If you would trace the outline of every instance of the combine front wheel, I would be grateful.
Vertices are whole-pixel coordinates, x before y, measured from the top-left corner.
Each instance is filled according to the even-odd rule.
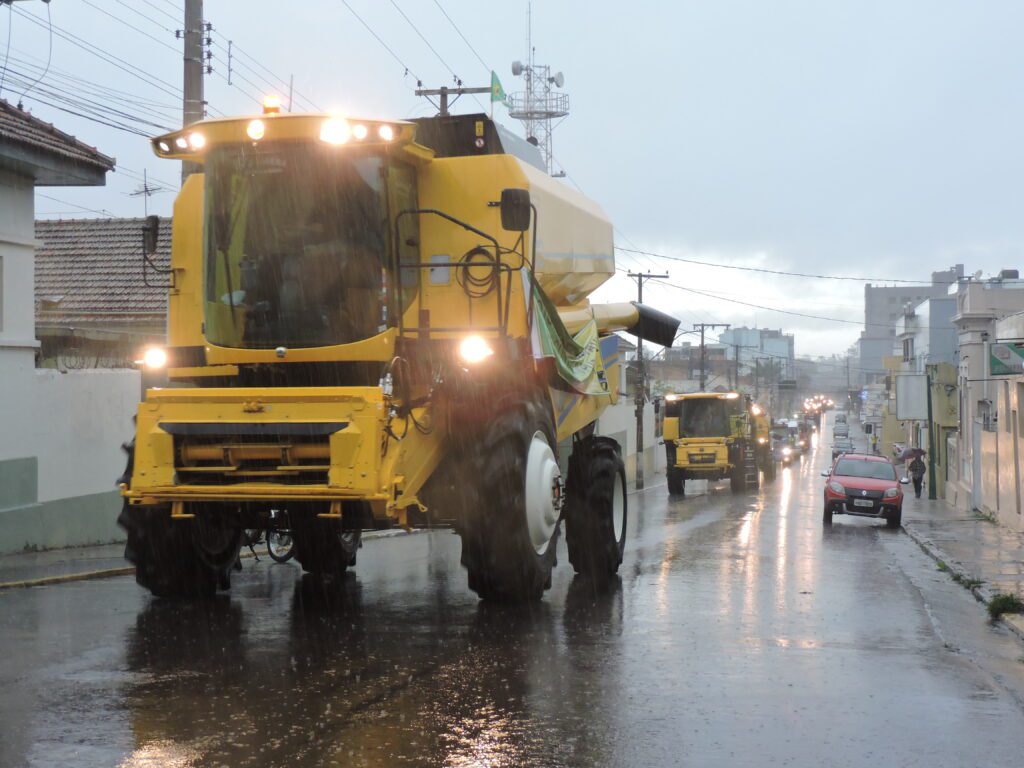
[[[342,520],[317,517],[318,506],[307,511],[289,510],[294,555],[305,571],[321,577],[340,578],[348,568],[356,564],[356,554],[361,542],[361,527],[364,517],[363,510],[346,511]]]
[[[625,471],[618,444],[609,438],[593,437],[578,442],[570,458],[565,517],[569,559],[576,573],[596,581],[605,581],[617,572],[622,561],[626,536],[627,506]]]
[[[462,564],[467,568],[469,587],[483,599],[515,602],[536,601],[550,585],[552,569],[555,563],[562,495],[562,483],[555,453],[557,446],[550,404],[539,394],[499,403],[497,413],[476,444],[472,444],[470,461],[472,497],[459,517],[458,528],[462,541]]]

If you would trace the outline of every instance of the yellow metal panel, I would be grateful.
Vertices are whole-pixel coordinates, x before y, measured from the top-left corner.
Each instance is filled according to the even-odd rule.
[[[663,430],[663,439],[667,441],[677,440],[679,437],[679,419],[676,417],[667,417],[664,419]]]
[[[203,320],[201,298],[203,294],[202,255],[203,251],[202,226],[204,175],[199,173],[188,176],[173,206],[171,266],[174,271],[173,276],[174,289],[169,292],[168,344],[172,346],[201,346],[204,342],[202,331]],[[156,275],[157,281],[163,277]]]
[[[239,372],[238,366],[233,365],[215,365],[217,366],[195,367],[187,367],[171,368],[167,369],[168,376],[173,379],[180,378],[216,377],[231,376],[237,376]]]
[[[300,362],[333,361],[389,361],[394,355],[397,329],[392,328],[371,338],[347,344],[308,348],[289,348],[284,358],[279,357],[275,349],[253,349],[222,347],[209,344],[205,346],[207,362],[212,365],[221,364]]]

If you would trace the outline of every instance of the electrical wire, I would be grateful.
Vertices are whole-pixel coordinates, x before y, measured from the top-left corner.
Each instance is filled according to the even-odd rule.
[[[233,59],[238,53],[238,65],[246,68],[255,76],[270,86],[274,90],[281,88],[291,88],[291,84],[289,83],[250,54],[232,41],[227,41],[232,43],[231,51]],[[323,111],[319,105],[296,89],[292,88],[293,95],[296,102],[304,102],[311,111],[319,112]],[[276,84],[260,74],[251,66],[245,63],[243,59],[247,59],[274,79]],[[215,40],[213,44],[220,48],[226,55],[228,48]],[[226,37],[214,29],[214,33],[226,41]]]
[[[404,70],[406,74],[411,74],[416,80],[418,86],[422,86],[422,80],[395,52],[391,47],[387,45],[384,41],[351,6],[347,0],[341,0],[342,3],[349,11],[379,43]]]
[[[149,39],[177,54],[182,53],[176,47],[150,34],[136,26],[126,21],[120,17],[101,8],[88,0],[81,0],[79,1],[89,6]]]
[[[632,254],[641,254],[649,257],[711,267],[755,272],[794,277],[875,283],[882,282],[931,285],[931,281],[898,279],[888,277],[884,278],[880,277],[876,278],[805,273],[717,263],[633,249],[627,249],[616,246],[616,250]]]
[[[132,64],[112,54],[107,53],[97,46],[73,34],[66,31],[55,24],[52,27],[54,34],[109,64],[157,89],[176,97],[181,97],[181,89],[169,82],[145,72],[142,68]],[[14,9],[12,5],[13,12],[31,21],[37,25],[45,28],[43,22],[34,15],[20,9]]]
[[[46,64],[44,70],[34,82],[23,91],[19,97],[19,102],[46,76],[49,71],[52,59],[53,41],[53,34],[51,10],[51,6],[48,1],[46,5],[48,29],[48,50]],[[4,66],[5,70],[7,66],[7,60],[10,50],[10,38],[8,38],[8,45]]]
[[[456,24],[438,0],[433,0],[434,3],[445,17],[459,36],[466,44],[477,59],[485,68],[489,72],[493,71],[491,67],[485,62]]]
[[[11,44],[11,32],[13,24],[13,3],[8,3],[8,30],[5,54],[3,71],[0,71],[0,95],[2,95],[4,82],[5,78],[5,74],[7,67]]]
[[[37,191],[36,194],[39,197],[88,212],[96,213],[110,218],[114,218],[114,214],[104,209],[100,210],[86,207],[42,193]]]
[[[396,0],[390,0],[390,3],[420,38],[428,48],[441,63],[452,74],[454,81],[459,85],[463,84],[461,80],[452,68],[438,52],[412,21],[405,13],[398,4]]]

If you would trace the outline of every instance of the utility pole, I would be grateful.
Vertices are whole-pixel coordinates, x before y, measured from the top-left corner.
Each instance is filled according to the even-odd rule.
[[[420,88],[414,91],[416,96],[425,97],[429,98],[433,96],[439,97],[439,116],[445,117],[450,115],[449,106],[456,99],[460,96],[468,94],[478,94],[491,93],[491,87],[484,87],[468,88],[464,87],[450,88],[442,86],[436,89],[426,89]],[[449,99],[450,95],[455,97],[450,103]]]
[[[634,396],[635,403],[636,427],[636,490],[644,489],[644,442],[643,425],[644,407],[646,399],[646,379],[644,366],[642,333],[637,332],[637,350],[638,356],[637,379]],[[645,280],[654,279],[668,279],[668,274],[653,274],[648,271],[647,273],[627,273],[629,277],[637,281],[638,295],[637,303],[641,305],[643,284]]]
[[[929,477],[928,496],[929,500],[937,500],[937,491],[936,487],[937,483],[935,461],[935,433],[933,419],[932,394],[932,366],[928,366],[926,378],[927,390],[927,411],[928,423],[927,421],[929,446],[928,451],[928,465]]]
[[[205,106],[203,77],[204,73],[203,48],[203,0],[184,0],[184,28],[182,32],[183,44],[183,128],[203,119]],[[200,165],[190,162],[182,162],[182,182],[191,174],[199,170]]]
[[[705,329],[709,328],[713,329],[721,327],[727,330],[732,326],[730,324],[720,323],[694,323],[694,330],[699,330],[700,334],[700,359],[701,363],[700,384],[700,391],[704,391],[706,383],[706,372],[705,368],[706,362],[705,337]]]

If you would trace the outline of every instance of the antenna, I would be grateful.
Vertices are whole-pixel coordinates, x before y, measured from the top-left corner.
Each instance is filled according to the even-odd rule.
[[[142,196],[144,203],[144,215],[148,217],[148,197],[154,194],[158,194],[164,191],[161,187],[153,187],[148,184],[148,178],[147,171],[145,168],[143,171],[143,185],[127,195],[134,197]]]
[[[527,64],[517,60],[512,62],[511,69],[513,76],[525,78],[525,91],[509,94],[507,102],[510,116],[521,121],[524,126],[527,141],[538,147],[542,154],[548,173],[557,176],[565,176],[564,171],[553,172],[553,130],[569,113],[569,94],[553,90],[563,88],[565,75],[560,71],[552,75],[550,66],[536,64],[534,57],[535,51],[532,45],[532,3],[528,3],[527,16],[527,45],[528,51]]]

